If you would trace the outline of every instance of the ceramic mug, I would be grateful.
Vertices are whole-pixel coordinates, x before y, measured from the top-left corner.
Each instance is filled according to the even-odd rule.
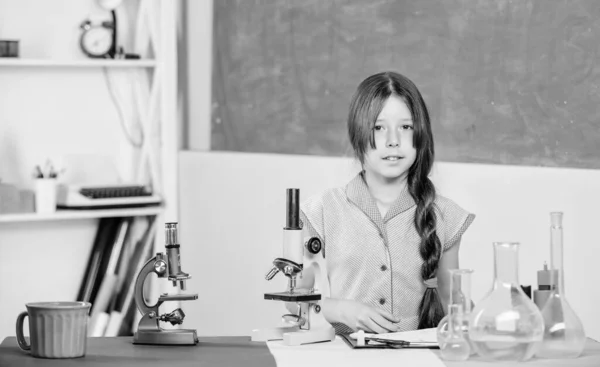
[[[20,348],[31,352],[32,356],[42,358],[69,358],[84,357],[86,349],[88,317],[91,304],[87,302],[39,302],[26,304],[27,311],[22,312],[17,318],[16,329],[17,340]],[[29,317],[30,345],[23,335],[23,324],[25,317]]]

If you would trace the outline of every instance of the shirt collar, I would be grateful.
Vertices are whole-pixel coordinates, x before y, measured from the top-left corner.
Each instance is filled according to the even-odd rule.
[[[377,224],[381,222],[385,223],[397,215],[409,209],[415,205],[415,201],[408,191],[407,187],[403,190],[398,198],[394,202],[386,214],[385,218],[381,219],[381,215],[376,204],[375,200],[370,193],[364,177],[364,171],[362,171],[352,180],[346,185],[346,194],[349,200],[355,204],[359,208]]]

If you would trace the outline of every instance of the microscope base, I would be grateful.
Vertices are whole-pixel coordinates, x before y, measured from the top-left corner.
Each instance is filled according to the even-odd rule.
[[[188,329],[176,329],[170,330],[160,329],[162,330],[142,331],[137,331],[134,335],[133,344],[142,344],[165,345],[196,345],[198,341],[196,330]]]
[[[284,333],[295,332],[299,330],[299,326],[282,326],[280,327],[269,328],[263,329],[256,329],[252,330],[251,341],[264,341],[264,342],[272,340],[280,340],[284,339]]]
[[[292,346],[322,342],[327,342],[335,340],[335,331],[333,327],[329,326],[327,327],[315,328],[308,330],[297,330],[299,331],[285,333],[283,336],[283,342],[285,345]]]

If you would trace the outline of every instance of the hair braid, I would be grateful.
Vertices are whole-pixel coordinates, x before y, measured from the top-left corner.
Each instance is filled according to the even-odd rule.
[[[441,244],[439,238],[436,233],[436,216],[434,203],[436,194],[434,185],[427,176],[416,179],[410,180],[409,189],[417,205],[414,222],[417,231],[421,238],[420,253],[424,261],[421,270],[421,275],[424,281],[436,276],[441,255]],[[444,316],[444,311],[436,288],[426,288],[419,307],[419,318],[418,329],[437,327],[438,323]]]

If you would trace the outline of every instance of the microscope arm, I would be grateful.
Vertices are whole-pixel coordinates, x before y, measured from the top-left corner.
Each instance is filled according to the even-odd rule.
[[[177,294],[173,295],[165,294],[160,295],[158,302],[154,305],[149,305],[147,304],[143,295],[143,289],[146,278],[151,273],[156,273],[159,278],[166,276],[166,258],[162,253],[158,253],[156,256],[147,261],[138,275],[136,280],[135,287],[134,297],[142,316],[148,312],[153,311],[158,315],[158,309],[161,304],[166,301],[181,301],[194,300],[198,299],[198,294]]]
[[[144,297],[143,292],[144,284],[147,277],[150,273],[156,273],[159,277],[164,276],[166,269],[166,263],[161,253],[147,261],[139,273],[136,279],[134,294],[136,305],[143,316],[153,310],[158,315],[158,309],[163,301],[159,299],[157,303],[153,305],[148,305]]]

